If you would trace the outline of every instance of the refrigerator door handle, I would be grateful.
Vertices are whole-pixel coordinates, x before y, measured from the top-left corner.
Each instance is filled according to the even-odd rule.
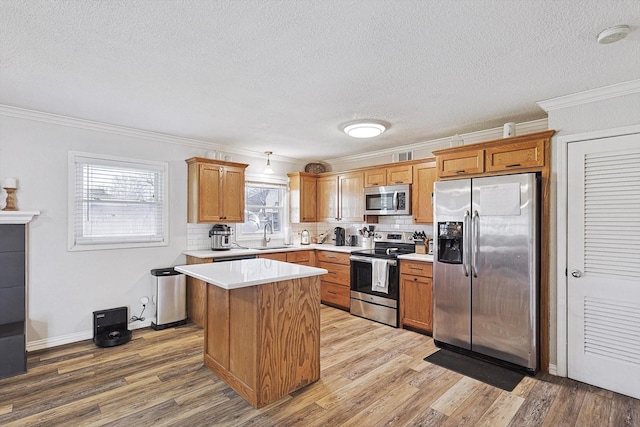
[[[478,245],[479,247],[478,240],[478,225],[479,217],[478,212],[479,211],[475,210],[471,222],[472,227],[471,238],[471,246],[472,252],[471,259],[472,257],[471,266],[471,270],[474,278],[478,278],[477,269],[477,261]]]
[[[469,277],[468,265],[470,264],[470,258],[468,244],[469,240],[466,235],[470,229],[470,225],[469,220],[470,215],[469,211],[465,211],[463,222],[463,226],[465,231],[464,230],[465,235],[463,237],[463,250],[464,258],[462,263],[464,275],[467,277]]]

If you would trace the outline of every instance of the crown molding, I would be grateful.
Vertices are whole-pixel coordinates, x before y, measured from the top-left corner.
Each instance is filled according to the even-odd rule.
[[[372,159],[407,151],[431,149],[431,151],[463,145],[465,145],[502,138],[503,134],[503,127],[498,127],[484,130],[435,139],[411,144],[403,145],[375,151],[337,158],[324,160],[329,164],[334,165]],[[516,124],[516,135],[523,135],[548,130],[548,119],[542,119]]]
[[[5,116],[42,122],[61,126],[77,128],[92,131],[113,134],[121,136],[150,140],[157,142],[193,147],[205,150],[218,151],[260,159],[265,157],[264,152],[256,152],[234,148],[228,145],[156,132],[149,131],[105,123],[48,113],[0,104],[0,116]],[[271,155],[271,159],[279,162],[299,164],[302,160],[276,155]]]
[[[547,100],[537,102],[538,106],[547,112],[576,106],[592,102],[628,95],[636,93],[640,93],[640,79],[625,82],[603,87],[580,92],[573,94],[558,97]]]

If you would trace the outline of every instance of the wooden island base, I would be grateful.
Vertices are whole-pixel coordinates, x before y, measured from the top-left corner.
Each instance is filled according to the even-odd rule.
[[[254,407],[259,408],[320,379],[320,280],[318,275],[234,289],[226,289],[207,283],[207,300],[204,351],[204,363],[216,374]]]

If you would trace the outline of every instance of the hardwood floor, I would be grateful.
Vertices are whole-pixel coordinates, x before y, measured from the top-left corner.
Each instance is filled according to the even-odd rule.
[[[392,328],[353,316],[333,308],[321,306],[321,380],[259,410],[253,408],[204,366],[202,360],[203,330],[193,324],[163,331],[136,330],[132,341],[125,345],[108,349],[97,348],[91,340],[28,354],[28,374],[0,380],[0,426],[6,426],[243,426],[462,426],[640,426],[640,401],[578,382],[542,374],[535,378],[525,377],[513,392],[507,392],[423,361],[424,357],[437,350],[431,338],[405,330]]]

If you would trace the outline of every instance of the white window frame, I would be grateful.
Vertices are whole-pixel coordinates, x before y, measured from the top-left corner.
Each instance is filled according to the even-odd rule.
[[[278,233],[268,234],[266,238],[283,239],[284,237],[284,231],[285,227],[289,226],[288,205],[288,190],[286,176],[282,179],[274,178],[266,178],[259,176],[246,175],[245,184],[245,192],[247,186],[257,186],[278,187],[282,187],[283,190],[282,223],[281,229]],[[242,230],[243,223],[237,223],[235,226],[235,241],[240,242],[255,241],[263,238],[264,230],[265,229],[261,228],[256,233],[243,233]],[[246,211],[247,201],[245,196],[245,204],[244,208],[246,217]]]
[[[68,160],[68,251],[80,251],[137,248],[150,247],[168,246],[169,242],[169,163],[121,157],[76,151],[69,151]],[[82,163],[96,164],[158,172],[162,173],[162,198],[161,205],[162,213],[161,236],[145,238],[144,242],[137,238],[120,237],[98,238],[85,238],[76,235],[76,215],[78,211],[76,207],[77,200],[76,195],[76,165]]]

